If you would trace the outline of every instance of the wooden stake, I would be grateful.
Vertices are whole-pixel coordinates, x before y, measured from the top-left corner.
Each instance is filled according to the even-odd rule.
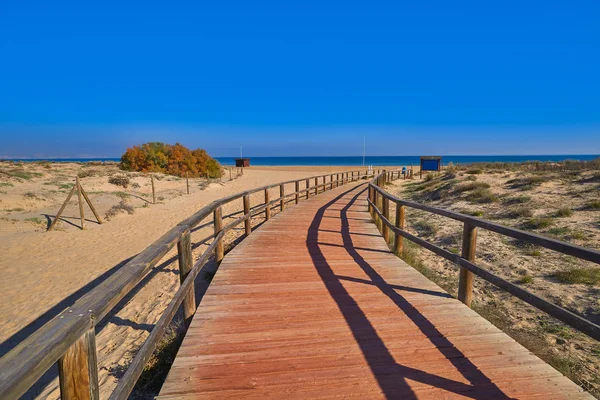
[[[54,221],[53,221],[48,229],[48,231],[52,230],[60,218],[63,212],[70,200],[76,189],[76,186],[73,186],[66,199],[55,217]]]
[[[187,277],[193,266],[193,261],[191,243],[191,235],[189,231],[186,231],[181,237],[177,245],[178,251],[179,271],[180,283],[183,283],[186,277]],[[192,321],[192,318],[196,310],[196,306],[194,286],[192,285],[189,290],[182,303],[185,324],[187,329]]]
[[[229,168],[229,179],[231,182],[232,178],[232,168]]]
[[[307,200],[310,196],[310,189],[309,191],[310,184],[309,179],[306,179],[306,198]]]
[[[152,190],[153,204],[156,204],[155,187],[154,181],[154,177],[152,173],[151,176],[151,182]]]
[[[89,198],[87,194],[81,185],[79,187],[83,196],[94,215],[100,225],[101,224],[103,223],[96,210]]]
[[[269,189],[265,189],[264,191],[265,205],[266,205],[265,212],[265,219],[268,220],[270,219],[271,211],[270,198],[269,193]]]
[[[243,198],[243,206],[244,214],[248,216],[247,217],[244,221],[245,227],[245,232],[246,236],[250,235],[251,231],[251,218],[249,214],[250,212],[250,196],[246,194]]]
[[[299,202],[299,181],[296,181],[295,184],[295,204],[298,204]]]
[[[94,328],[92,327],[74,344],[72,345],[58,361],[59,379],[61,399],[65,400],[86,399],[95,400],[99,399],[98,371]]]
[[[477,233],[477,228],[467,223],[464,223],[463,238],[462,257],[472,262],[475,262],[476,245]],[[460,270],[458,295],[458,299],[468,306],[471,307],[473,282],[474,274],[468,270],[461,267]]]
[[[84,218],[84,212],[82,199],[81,188],[78,175],[77,177],[76,175],[76,183],[78,198],[78,202],[80,214],[81,222],[81,229],[83,230],[85,229]]]
[[[280,211],[284,211],[285,205],[285,196],[284,198],[285,193],[284,184],[280,185]]]
[[[186,178],[187,192],[188,196],[190,194],[189,185],[189,179],[188,172],[186,172]]]
[[[405,206],[398,203],[396,205],[396,215],[395,226],[403,230],[404,230],[405,220]],[[394,251],[397,256],[401,256],[403,249],[403,237],[397,233],[395,236]]]
[[[214,210],[213,214],[214,220],[214,231],[215,237],[222,229],[222,209],[223,208],[219,207]],[[215,252],[215,258],[217,263],[220,263],[224,257],[224,249],[223,242],[221,239],[217,244]]]

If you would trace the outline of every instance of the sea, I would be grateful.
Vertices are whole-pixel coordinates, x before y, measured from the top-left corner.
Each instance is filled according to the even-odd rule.
[[[364,161],[362,156],[304,157],[250,157],[250,164],[256,166],[364,166],[386,166],[419,165],[421,156],[365,156]],[[464,165],[485,162],[521,162],[534,161],[557,162],[567,160],[589,161],[600,157],[600,154],[579,155],[461,155],[442,156],[442,162],[445,166],[449,163]],[[118,162],[121,158],[51,158],[11,159],[7,158],[2,160],[29,162],[43,161],[58,162]],[[228,166],[235,165],[235,157],[214,157],[223,165]]]

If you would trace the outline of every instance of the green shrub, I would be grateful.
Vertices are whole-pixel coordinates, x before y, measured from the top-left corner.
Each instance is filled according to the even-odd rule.
[[[586,208],[593,210],[600,210],[600,200],[594,200],[590,202],[586,205]]]
[[[555,227],[548,230],[548,232],[549,234],[557,236],[561,236],[566,234],[570,231],[568,227]]]
[[[455,186],[454,191],[457,193],[461,193],[478,189],[489,189],[490,185],[488,183],[482,182],[466,182],[468,183],[463,183]]]
[[[553,220],[551,218],[547,217],[541,217],[537,216],[539,217],[534,217],[532,218],[524,224],[525,229],[526,228],[535,230],[540,229],[546,228],[552,225],[553,224]]]
[[[480,210],[462,210],[461,213],[472,216],[480,217],[484,215],[484,212]]]
[[[533,277],[530,275],[526,275],[528,274],[521,276],[518,280],[519,283],[524,284],[528,284],[533,282]]]
[[[533,210],[529,207],[525,206],[521,206],[519,207],[513,208],[508,210],[505,215],[509,218],[515,218],[532,217],[533,215]]]
[[[573,215],[573,212],[570,207],[560,207],[556,212],[555,216],[558,217],[569,217]]]
[[[574,284],[581,284],[596,285],[600,284],[600,268],[594,267],[589,267],[587,268],[572,268],[562,271],[560,271],[552,275],[560,281],[560,282]]]
[[[108,221],[112,218],[118,214],[122,212],[125,212],[130,215],[134,214],[134,208],[130,205],[126,203],[125,204],[125,200],[122,200],[119,204],[115,205],[114,205],[107,211],[105,215],[105,219]]]
[[[472,175],[470,175],[466,177],[465,180],[468,181],[476,181],[477,179],[477,177]]]
[[[424,220],[417,220],[413,225],[416,230],[421,234],[427,236],[434,236],[438,233],[438,229],[435,225],[428,221]]]
[[[480,174],[483,172],[482,169],[476,168],[471,168],[465,171],[466,173],[471,175]]]
[[[130,181],[129,177],[122,175],[114,175],[110,177],[109,176],[108,182],[114,185],[125,188],[129,187]]]
[[[489,203],[498,201],[498,196],[493,193],[488,189],[482,188],[478,188],[469,194],[466,199],[473,203]]]
[[[427,182],[432,181],[435,177],[433,173],[428,173],[428,175],[427,173],[424,179],[426,183]]]
[[[544,176],[535,175],[530,177],[522,178],[518,178],[509,180],[505,183],[511,188],[514,189],[529,190],[533,188],[534,186],[538,186],[545,182],[551,178]]]
[[[12,183],[8,182],[0,182],[0,187],[10,187],[15,186]]]
[[[502,200],[503,204],[508,205],[517,204],[521,204],[529,202],[532,198],[528,196],[514,196],[516,197],[511,197],[505,198]]]

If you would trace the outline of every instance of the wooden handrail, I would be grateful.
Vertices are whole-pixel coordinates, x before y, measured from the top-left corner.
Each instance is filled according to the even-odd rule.
[[[60,360],[61,399],[68,400],[78,397],[98,398],[98,382],[95,352],[94,328],[144,277],[174,246],[178,244],[181,279],[181,286],[140,349],[110,399],[124,399],[129,395],[146,363],[179,307],[183,302],[185,318],[188,322],[195,311],[193,282],[201,269],[214,252],[217,263],[223,259],[223,237],[228,230],[245,221],[245,234],[251,233],[250,218],[264,211],[268,220],[272,206],[278,203],[283,211],[287,202],[296,200],[300,194],[306,193],[306,199],[313,190],[316,195],[321,187],[323,192],[348,182],[364,179],[374,175],[367,172],[354,171],[351,178],[345,177],[325,183],[327,175],[299,179],[263,186],[215,200],[175,226],[103,282],[80,298],[72,305],[33,333],[0,359],[0,398],[17,398],[24,394],[45,372]],[[190,231],[213,213],[214,240],[190,270]],[[243,215],[226,225],[222,224],[222,209],[224,205],[243,198]],[[265,192],[265,204],[249,208],[249,195],[261,192]],[[284,193],[284,185],[295,184],[297,189],[300,182],[306,182],[306,188],[288,194]],[[268,191],[280,186],[280,197],[270,201]],[[323,178],[323,183],[310,187],[310,179]],[[87,366],[82,370],[82,359],[87,360]],[[79,387],[71,383],[78,378]]]
[[[367,201],[371,214],[376,222],[380,221],[387,229],[381,229],[382,234],[389,229],[395,234],[396,242],[400,238],[405,238],[445,259],[454,263],[461,268],[458,297],[461,301],[470,307],[472,295],[472,278],[476,275],[542,311],[558,319],[577,330],[595,339],[600,341],[600,326],[572,312],[550,302],[494,274],[475,263],[476,229],[478,227],[534,244],[585,260],[600,264],[600,252],[513,228],[500,225],[489,221],[455,212],[425,205],[401,199],[389,193],[380,187],[385,180],[395,175],[385,172],[375,176],[369,184],[369,194]],[[460,221],[464,223],[463,238],[463,250],[461,255],[456,254],[409,233],[404,228],[404,207],[414,208]],[[388,206],[385,201],[381,202],[377,198],[382,198],[397,205],[396,224],[389,220],[386,212],[380,208]],[[398,256],[402,249],[401,242],[393,246]]]

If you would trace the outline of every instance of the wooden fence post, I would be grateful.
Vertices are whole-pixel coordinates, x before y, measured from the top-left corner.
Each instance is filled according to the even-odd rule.
[[[283,184],[281,184],[280,187],[280,211],[284,211],[285,207],[285,199],[284,197],[285,193],[285,189]]]
[[[318,195],[319,193],[318,183],[318,179],[319,178],[315,177],[315,195]]]
[[[477,228],[465,222],[463,232],[463,243],[461,256],[465,259],[472,262],[475,261],[476,246],[477,232]],[[466,269],[461,267],[459,280],[458,299],[468,306],[471,307],[472,295],[472,291],[474,275],[473,273]]]
[[[296,181],[295,184],[295,204],[298,204],[299,202],[299,181]]]
[[[306,198],[307,200],[310,196],[310,189],[309,191],[310,184],[309,179],[306,179]]]
[[[76,183],[78,198],[78,202],[80,214],[81,222],[81,229],[84,230],[85,228],[85,222],[83,205],[82,198],[81,187],[80,183],[79,178],[80,177],[76,176]]]
[[[177,245],[178,251],[179,271],[180,283],[182,284],[193,267],[193,261],[191,243],[191,235],[189,231],[186,231],[181,237]],[[182,302],[183,313],[186,329],[189,327],[196,309],[195,292],[193,284]]]
[[[77,342],[72,345],[58,361],[60,396],[63,400],[76,400],[86,399],[95,400],[99,399],[98,374],[95,335],[95,330],[92,326]]]
[[[265,212],[265,219],[268,220],[270,219],[271,211],[270,198],[269,193],[269,189],[265,189],[264,191],[265,205],[266,205]]]
[[[401,205],[400,203],[396,203],[396,213],[395,226],[400,229],[404,230],[405,220],[405,206]],[[394,249],[394,253],[398,256],[402,255],[403,249],[403,237],[396,233],[395,236]]]
[[[382,212],[384,218],[389,221],[389,200],[386,196],[382,196],[383,199],[382,204],[383,209]],[[386,242],[386,244],[389,243],[389,239],[390,237],[389,232],[389,228],[386,223],[385,224],[382,220],[382,224],[383,236]]]
[[[243,207],[244,213],[245,215],[250,213],[250,196],[246,194],[243,198]],[[251,218],[249,214],[246,219],[244,221],[245,228],[245,232],[246,236],[250,235],[251,231]]]
[[[215,236],[222,231],[222,209],[223,208],[219,207],[214,210],[213,214],[214,222],[214,232]],[[224,257],[224,249],[223,242],[221,239],[217,244],[215,252],[215,258],[217,263],[220,263]]]
[[[153,204],[156,204],[155,188],[154,177],[152,173],[151,175],[151,180],[152,192]]]
[[[188,172],[186,172],[186,182],[187,192],[188,196],[190,194],[189,185],[189,179]]]

